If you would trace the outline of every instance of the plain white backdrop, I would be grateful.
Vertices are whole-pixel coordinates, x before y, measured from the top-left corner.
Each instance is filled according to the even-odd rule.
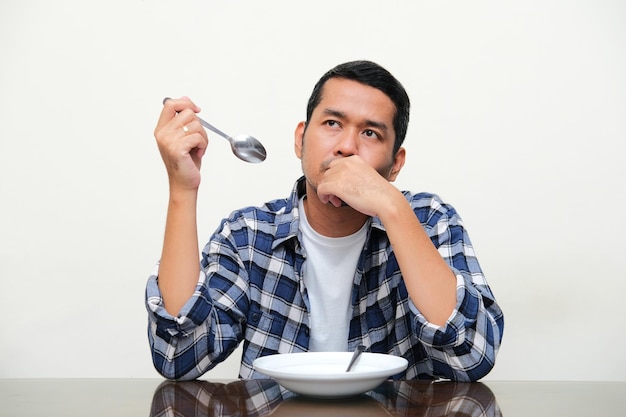
[[[203,109],[201,115],[229,133],[250,133],[263,141],[270,155],[264,164],[250,165],[233,158],[225,141],[213,135],[204,163],[200,203],[200,239],[202,246],[222,218],[236,208],[286,196],[301,171],[292,147],[295,124],[304,118],[306,101],[317,78],[338,62],[368,58],[385,66],[403,82],[412,99],[412,117],[406,143],[408,162],[395,185],[403,189],[435,192],[458,209],[465,221],[488,280],[505,314],[504,342],[490,380],[626,380],[626,328],[624,317],[626,230],[625,222],[626,58],[626,3],[620,0],[444,1],[258,1],[12,0],[0,5],[0,377],[158,377],[151,364],[146,334],[147,317],[143,301],[145,281],[159,257],[167,199],[167,179],[152,134],[164,96],[190,95]],[[240,358],[234,357],[207,374],[207,378],[236,377]]]

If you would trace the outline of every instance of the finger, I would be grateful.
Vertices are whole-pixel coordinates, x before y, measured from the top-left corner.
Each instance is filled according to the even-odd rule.
[[[205,154],[207,147],[207,140],[197,133],[193,133],[195,134],[182,136],[177,140],[163,146],[168,159],[175,160],[179,160],[186,157],[186,155],[190,155],[194,159],[198,158],[198,162],[201,157]]]
[[[155,136],[158,142],[168,142],[172,140],[179,140],[183,137],[191,134],[198,133],[204,137],[206,137],[206,133],[202,127],[195,113],[190,109],[184,109],[173,118],[163,125],[158,125],[155,129]]]
[[[329,202],[330,196],[331,195],[325,194],[320,194],[318,189],[318,197],[320,201],[324,204],[326,204]]]
[[[200,107],[197,106],[190,98],[186,96],[182,96],[182,97],[178,99],[174,99],[167,97],[163,98],[163,103],[164,107],[173,107],[175,111],[179,111],[183,109],[177,107],[183,106],[181,107],[186,108],[191,107],[196,113],[201,111]]]
[[[318,197],[320,201],[324,204],[328,204],[329,203],[336,207],[340,207],[346,205],[344,201],[340,198],[333,194],[323,194],[318,192]]]
[[[193,111],[189,109],[185,109],[164,125],[155,127],[155,137],[158,143],[166,144],[172,142],[180,142],[184,138],[188,136],[197,135],[204,141],[208,140],[206,132],[202,126],[199,119]]]
[[[189,122],[181,127],[180,130],[183,134],[185,139],[198,144],[194,147],[205,149],[208,145],[208,141],[209,141],[207,133],[198,119],[193,113],[191,116],[192,118]]]
[[[191,151],[195,152],[199,158],[203,157],[208,147],[208,137],[205,131],[202,131],[194,133],[187,139],[190,146],[192,146]]]
[[[331,195],[329,199],[329,201],[332,205],[336,207],[340,207],[345,204],[342,199],[341,199],[334,195]]]
[[[157,125],[157,127],[162,126],[170,121],[178,114],[182,112],[187,109],[191,110],[191,113],[198,113],[201,109],[187,97],[182,97],[178,99],[165,98],[163,102],[163,108],[160,115]]]
[[[183,134],[186,135],[200,134],[201,136],[206,137],[206,132],[202,126],[200,122],[194,113],[187,117],[181,114],[181,120],[174,124],[173,123],[173,128],[179,131],[182,131]]]

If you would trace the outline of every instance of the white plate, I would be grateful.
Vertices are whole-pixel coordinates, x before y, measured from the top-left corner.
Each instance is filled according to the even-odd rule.
[[[361,394],[375,388],[390,377],[405,370],[408,365],[408,361],[401,357],[391,355],[365,352],[357,361],[350,372],[345,372],[353,352],[307,352],[305,353],[279,354],[267,356],[256,359],[253,363],[254,369],[263,374],[274,379],[285,388],[296,393],[308,396],[322,398],[345,397]]]

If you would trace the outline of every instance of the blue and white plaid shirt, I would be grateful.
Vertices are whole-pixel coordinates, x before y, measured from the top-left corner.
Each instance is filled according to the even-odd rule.
[[[177,317],[171,316],[164,308],[158,285],[158,266],[147,282],[146,303],[149,314],[149,340],[155,367],[166,379],[196,379],[222,361],[244,341],[240,374],[241,378],[264,378],[251,367],[254,360],[265,355],[308,351],[310,336],[308,294],[302,278],[302,268],[306,258],[299,229],[298,199],[304,192],[304,179],[300,178],[289,198],[266,203],[263,207],[249,207],[235,212],[222,223],[202,252],[201,271],[196,289]],[[453,207],[444,203],[434,194],[403,192],[439,252],[455,273],[457,280],[457,306],[444,327],[429,323],[410,300],[395,256],[382,224],[378,218],[372,218],[366,241],[355,272],[351,304],[353,309],[349,330],[348,350],[364,343],[371,351],[402,356],[409,361],[408,369],[393,379],[423,379],[444,378],[462,381],[475,381],[487,374],[493,367],[503,332],[503,315],[484,277],[461,219]]]

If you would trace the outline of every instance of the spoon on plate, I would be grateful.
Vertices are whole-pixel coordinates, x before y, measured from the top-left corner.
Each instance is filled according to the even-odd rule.
[[[348,366],[345,372],[349,372],[352,368],[356,361],[360,356],[366,349],[367,348],[363,345],[358,345],[355,350]]]
[[[232,137],[223,132],[203,119],[197,116],[202,126],[221,136],[230,142],[231,149],[234,155],[245,162],[254,163],[259,163],[265,160],[267,155],[265,148],[259,140],[249,135],[242,134]],[[167,97],[163,99],[163,103],[164,103],[171,98]]]

